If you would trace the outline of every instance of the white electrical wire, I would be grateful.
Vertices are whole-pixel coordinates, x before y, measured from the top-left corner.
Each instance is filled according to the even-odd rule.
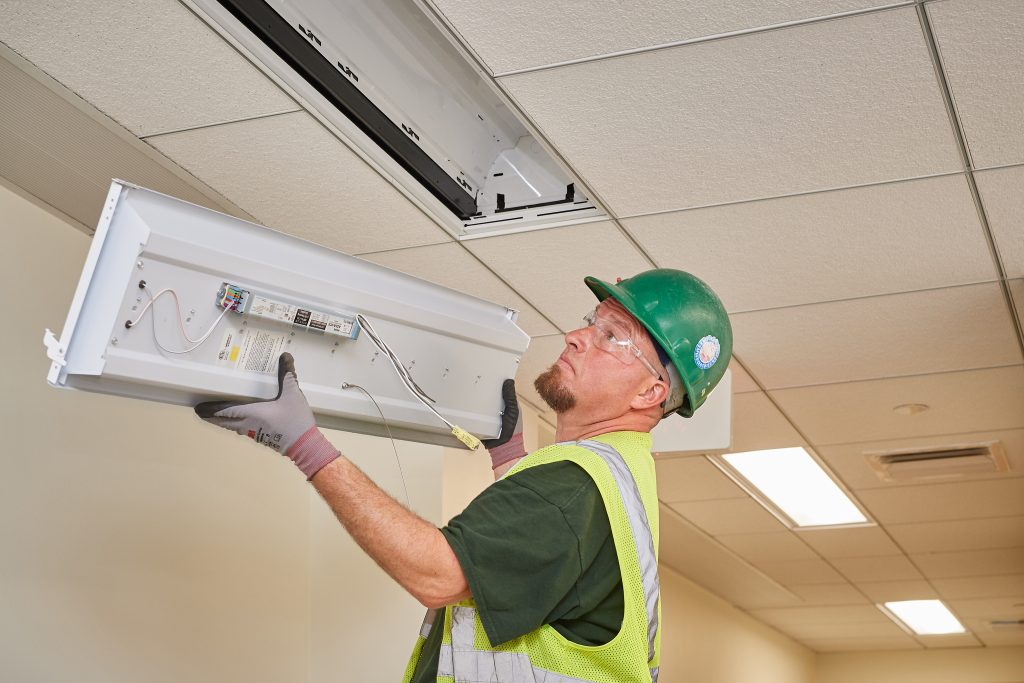
[[[385,342],[381,339],[367,319],[361,314],[357,314],[357,318],[361,326],[374,344],[386,355],[405,386],[414,396],[448,427],[453,430],[457,427],[441,415],[431,404],[434,400],[413,380],[408,370],[397,356]]]
[[[366,389],[359,385],[347,382],[343,382],[341,386],[345,389],[355,388],[363,392],[372,402],[380,415],[392,445],[400,475],[406,500],[406,507],[411,510],[411,501],[407,487],[404,473],[398,453],[396,443],[384,414],[377,401]]]
[[[176,303],[178,325],[182,335],[192,346],[184,350],[169,349],[162,344],[157,336],[155,315],[152,317],[154,340],[159,348],[168,353],[177,354],[187,354],[201,346],[210,336],[225,316],[231,309],[230,305],[225,308],[206,332],[198,339],[193,339],[187,335],[184,325],[180,301],[175,291],[170,288],[164,288],[154,296],[147,285],[143,281],[140,285],[150,297],[149,301],[134,321],[128,321],[125,326],[130,329],[136,325],[159,297],[166,293],[170,293]]]

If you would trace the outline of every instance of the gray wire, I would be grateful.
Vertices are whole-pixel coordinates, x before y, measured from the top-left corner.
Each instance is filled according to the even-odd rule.
[[[345,389],[355,388],[360,390],[370,399],[377,409],[380,415],[392,445],[399,471],[406,500],[406,507],[411,510],[411,501],[406,484],[404,473],[398,453],[396,444],[387,421],[379,405],[372,395],[362,386],[347,382],[343,382],[341,386]]]

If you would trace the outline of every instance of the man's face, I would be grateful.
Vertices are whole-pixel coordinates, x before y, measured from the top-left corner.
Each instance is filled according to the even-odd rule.
[[[600,348],[595,344],[600,331],[595,326],[586,326],[566,334],[566,347],[554,365],[536,379],[535,387],[541,396],[557,414],[577,410],[596,420],[613,418],[628,412],[633,397],[657,380],[639,360],[627,364],[614,354]],[[653,344],[643,326],[615,300],[608,298],[597,307],[597,317],[611,322],[626,333],[657,370],[659,366]]]

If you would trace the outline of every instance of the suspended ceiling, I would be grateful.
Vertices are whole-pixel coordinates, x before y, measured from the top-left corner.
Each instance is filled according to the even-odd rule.
[[[1014,0],[947,0],[883,3],[854,0],[577,3],[553,13],[548,2],[492,3],[434,0],[430,6],[612,217],[605,222],[458,242],[177,0],[137,0],[130,12],[110,3],[0,0],[0,173],[6,183],[87,230],[94,224],[110,177],[121,177],[517,308],[533,342],[518,379],[523,398],[543,410],[530,381],[561,352],[562,337],[593,304],[581,277],[622,278],[654,265],[689,269],[717,289],[732,314],[735,342],[734,450],[805,445],[822,457],[878,524],[869,528],[791,532],[701,457],[664,454],[659,458],[663,561],[770,625],[819,651],[1021,645],[1024,631],[993,631],[987,620],[1024,618],[1024,266],[1024,5]],[[1009,473],[931,484],[887,484],[871,473],[865,452],[1001,441],[1012,465]],[[873,607],[880,600],[942,597],[971,630],[964,636],[913,638]],[[892,409],[907,402],[928,404],[927,412],[905,417]]]

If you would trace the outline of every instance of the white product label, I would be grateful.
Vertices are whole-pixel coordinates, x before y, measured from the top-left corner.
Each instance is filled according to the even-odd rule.
[[[293,322],[298,307],[278,302],[259,296],[254,296],[252,305],[249,310],[249,314],[257,316],[289,323]]]
[[[326,316],[327,332],[344,337],[351,337],[353,328],[354,319],[350,318],[345,318],[334,316]]]
[[[238,343],[239,349],[237,356],[237,369],[245,371],[272,374],[277,371],[277,360],[284,348],[288,334],[276,334],[262,330],[249,330]]]

